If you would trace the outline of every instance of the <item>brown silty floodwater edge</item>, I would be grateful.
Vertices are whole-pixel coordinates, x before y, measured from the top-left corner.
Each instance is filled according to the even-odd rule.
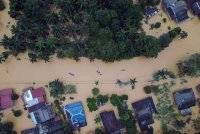
[[[170,46],[160,53],[156,59],[149,59],[142,57],[135,58],[130,60],[124,60],[119,62],[109,63],[105,63],[99,60],[92,62],[85,58],[81,58],[79,62],[69,59],[60,59],[52,58],[50,63],[45,63],[41,61],[33,64],[28,59],[27,54],[19,54],[20,61],[15,58],[11,58],[5,63],[0,65],[0,89],[5,88],[14,88],[17,93],[21,94],[24,88],[30,86],[38,87],[41,86],[45,86],[48,82],[58,78],[67,83],[76,84],[78,94],[72,95],[75,99],[70,101],[69,96],[63,104],[68,104],[72,102],[81,101],[83,102],[85,112],[88,125],[85,127],[81,128],[81,134],[85,134],[95,128],[94,121],[95,114],[107,110],[115,110],[116,115],[118,110],[109,103],[94,112],[90,113],[86,104],[86,97],[92,96],[91,89],[95,86],[94,82],[99,80],[99,84],[98,86],[101,91],[101,94],[110,94],[114,93],[121,94],[125,94],[129,95],[129,100],[128,102],[129,106],[133,102],[149,96],[143,92],[143,87],[146,85],[151,84],[147,81],[151,80],[151,76],[154,71],[164,68],[168,68],[176,73],[177,71],[176,63],[180,60],[194,53],[200,52],[200,22],[197,17],[195,17],[190,14],[191,19],[188,20],[180,24],[176,24],[174,21],[170,20],[165,12],[161,10],[162,15],[160,14],[153,17],[149,20],[149,24],[160,21],[164,18],[167,18],[167,23],[162,23],[161,28],[159,29],[149,30],[149,25],[144,24],[143,27],[147,34],[153,35],[157,37],[163,33],[168,31],[167,27],[169,26],[173,28],[178,26],[188,33],[188,38],[181,40],[176,38],[170,45]],[[11,110],[6,110],[4,120],[13,121],[16,129],[19,134],[21,130],[33,127],[34,126],[30,119],[27,118],[27,111],[23,111],[22,117],[18,118],[12,116]],[[11,35],[10,26],[16,22],[8,16],[8,1],[5,1],[7,9],[1,12],[0,13],[0,38],[2,38],[4,34]],[[115,84],[117,79],[126,81],[127,80],[136,77],[138,81],[134,90],[131,90],[131,87],[127,86],[120,88]],[[191,87],[195,90],[195,86],[200,83],[198,79],[188,79],[189,82],[181,86],[179,80],[174,88],[173,86],[172,92],[175,90],[187,87]],[[157,120],[153,126],[155,133],[160,134],[160,122]],[[23,110],[23,104],[20,98],[14,108]],[[197,116],[198,112],[197,107],[193,107],[193,116]],[[46,89],[47,97],[48,101],[53,101],[53,99],[49,97],[48,89]],[[194,132],[192,128],[188,126],[187,129],[192,133]],[[99,70],[102,74],[101,76],[95,71]],[[155,101],[156,103],[156,97],[152,95]],[[69,75],[69,73],[72,73],[76,76]],[[200,95],[195,92],[198,98]],[[9,21],[11,25],[7,25]],[[34,81],[36,85],[32,85]]]

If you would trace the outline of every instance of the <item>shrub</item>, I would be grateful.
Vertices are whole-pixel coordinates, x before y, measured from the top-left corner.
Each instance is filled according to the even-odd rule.
[[[95,134],[104,134],[104,131],[100,128],[96,128],[95,130]]]
[[[69,94],[76,94],[77,93],[76,88],[76,87],[77,86],[73,85],[70,84],[66,86],[66,93]]]
[[[3,0],[0,0],[0,11],[5,9],[5,3],[4,5]]]
[[[29,113],[27,116],[27,118],[29,118],[30,120],[31,117]]]
[[[178,130],[179,130],[185,127],[186,125],[186,123],[184,121],[180,120],[176,120],[173,122],[173,126]]]
[[[163,18],[163,22],[166,23],[167,21],[167,19],[165,18]]]
[[[0,123],[0,133],[3,133],[1,134],[6,133],[3,131],[8,131],[12,130],[14,126],[13,123],[14,122],[7,122],[3,123]]]
[[[22,113],[21,110],[15,110],[13,109],[12,111],[14,116],[17,117],[21,116]]]
[[[188,34],[186,33],[188,32],[182,31],[180,33],[180,38],[182,39],[187,38]]]
[[[151,92],[151,90],[150,86],[146,86],[143,88],[145,93],[148,94],[152,93]]]
[[[200,98],[197,99],[197,104],[200,109]]]
[[[192,125],[195,130],[200,130],[200,117],[195,118],[197,119],[192,120],[193,122],[193,124]]]
[[[113,106],[119,106],[121,102],[120,101],[119,96],[118,98],[117,94],[112,94],[110,98],[110,101]]]
[[[96,87],[99,83],[99,81],[95,81],[95,82]]]
[[[179,35],[181,32],[181,28],[179,27],[177,27],[173,29],[168,32],[168,33],[173,40],[177,35]]]
[[[60,101],[65,101],[66,100],[66,96],[65,98],[64,96],[60,98]]]
[[[12,96],[12,100],[17,100],[19,97],[19,95],[14,93]]]
[[[156,22],[154,26],[156,29],[160,28],[161,27],[161,23],[160,22]]]
[[[174,27],[174,31],[178,34],[180,34],[182,30],[181,29],[180,27],[176,27],[175,29]]]
[[[95,124],[101,124],[102,121],[100,115],[96,115],[94,120],[95,122]]]
[[[120,98],[121,101],[125,101],[128,100],[128,95],[121,95]]]
[[[97,96],[99,93],[100,92],[98,88],[96,88],[96,87],[92,89],[92,94],[95,96]]]
[[[155,24],[150,24],[150,29],[154,29],[155,28]]]
[[[101,102],[103,104],[107,103],[109,98],[109,96],[107,95],[98,95],[97,98],[97,102]]]
[[[93,98],[87,98],[87,105],[89,109],[90,112],[95,111],[98,109],[97,104],[96,106],[97,102],[96,98],[92,97]]]
[[[199,83],[196,87],[196,89],[200,94],[200,85]]]

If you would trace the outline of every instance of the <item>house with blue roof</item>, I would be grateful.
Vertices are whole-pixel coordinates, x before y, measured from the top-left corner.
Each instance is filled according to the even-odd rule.
[[[67,118],[72,129],[72,130],[77,131],[75,130],[80,130],[81,127],[87,126],[86,118],[85,115],[83,107],[82,102],[78,102],[70,104],[69,104],[65,106],[64,107],[65,112],[66,110]]]

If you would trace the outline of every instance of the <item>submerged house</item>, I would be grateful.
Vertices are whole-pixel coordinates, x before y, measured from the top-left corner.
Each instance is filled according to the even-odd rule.
[[[39,134],[64,134],[64,130],[62,121],[60,117],[58,116],[56,116],[56,117],[48,121],[37,125],[36,127],[38,128],[39,132]]]
[[[24,130],[20,133],[25,134],[64,134],[64,130],[61,117],[56,116],[56,115],[52,106],[51,107],[51,103],[47,103],[46,100],[44,88],[41,87],[36,89],[31,88],[27,88],[23,91],[22,100],[29,113],[29,115],[32,121],[36,126],[36,127],[30,129]]]
[[[83,107],[82,102],[77,102],[75,103],[69,104],[65,106],[64,107],[65,112],[66,110],[67,118],[71,127],[73,131],[80,130],[81,127],[87,126],[86,118],[85,115]]]
[[[44,88],[40,87],[41,88],[34,89],[31,87],[24,89],[23,92],[22,97],[22,101],[23,101],[26,108],[29,108],[37,104],[46,102],[45,97],[45,93]]]
[[[196,99],[193,91],[192,88],[188,88],[190,89],[186,89],[179,91],[174,92],[174,94],[173,94],[176,105],[178,109],[179,111],[180,109],[181,114],[184,115],[190,115],[192,112],[190,108],[191,107],[196,105]]]
[[[10,108],[13,106],[12,96],[13,94],[13,89],[2,89],[4,90],[0,90],[0,110],[2,110]]]
[[[132,106],[134,110],[138,123],[139,127],[140,127],[141,131],[148,131],[150,129],[150,125],[154,123],[153,117],[153,113],[156,113],[157,111],[153,101],[152,97],[147,97],[149,98],[146,98],[142,100],[132,103]]]
[[[30,113],[29,114],[31,118],[33,123],[35,124],[39,124],[47,121],[54,118],[55,117],[55,113],[51,105],[52,104],[47,104],[43,107],[41,107],[41,108]]]
[[[157,14],[158,14],[159,11],[157,7],[152,8],[148,9],[145,11],[145,13],[147,17],[151,17]]]
[[[187,0],[188,2],[189,7],[192,11],[194,15],[198,16],[200,19],[200,0]]]
[[[36,125],[36,127],[34,128],[29,129],[21,131],[21,134],[63,134],[65,133],[64,130],[61,118],[57,116],[56,118],[55,116],[55,118],[43,123]]]
[[[110,111],[108,112],[104,112],[100,113],[100,116],[105,130],[105,134],[123,134],[125,126],[125,124],[121,121],[116,118],[114,111]]]
[[[168,14],[172,20],[173,20],[177,23],[179,23],[189,18],[187,11],[187,7],[185,2],[181,0],[180,1],[174,0],[162,0],[162,5],[164,9]]]

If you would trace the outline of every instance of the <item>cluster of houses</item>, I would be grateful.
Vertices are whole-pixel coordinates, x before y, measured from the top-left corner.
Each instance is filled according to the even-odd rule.
[[[153,115],[155,113],[157,113],[157,111],[154,103],[152,97],[149,97],[145,98],[136,102],[132,103],[132,107],[136,117],[138,124],[138,125],[140,128],[141,132],[145,132],[149,130],[151,126],[154,122]],[[193,89],[189,88],[190,89],[186,89],[174,92],[173,95],[175,103],[177,107],[177,108],[183,116],[190,115],[192,114],[191,106],[192,107],[196,105],[196,99],[194,94]],[[107,112],[99,113],[102,120],[106,134],[123,134],[125,129],[125,127],[124,123],[119,120],[117,120],[115,116],[114,111],[111,111]]]
[[[51,104],[47,102],[44,88],[41,87],[36,89],[30,87],[23,90],[23,93],[21,97],[24,104],[25,109],[28,111],[30,118],[35,126],[34,128],[23,130],[20,134],[64,134],[64,129],[62,119],[55,113],[53,108]],[[148,131],[153,123],[154,123],[153,114],[157,112],[156,107],[151,96],[143,99],[136,102],[132,103],[132,107],[136,117],[139,127],[142,132]],[[86,118],[83,107],[82,102],[79,101],[75,103],[64,105],[63,109],[65,112],[67,120],[70,126],[73,131],[80,130],[81,127],[87,126]],[[191,115],[192,113],[191,107],[196,105],[196,99],[194,94],[193,89],[189,88],[189,89],[180,90],[173,93],[174,100],[178,110],[179,110],[182,115]],[[123,134],[125,131],[125,124],[121,121],[116,118],[114,111],[103,111],[100,115],[104,128],[105,134]],[[1,110],[9,108],[13,106],[12,98],[13,90],[11,89],[0,90],[0,108]]]
[[[179,23],[183,21],[188,19],[189,18],[188,13],[188,7],[192,12],[192,13],[200,18],[200,0],[187,0],[187,3],[189,4],[184,3],[186,2],[182,0],[162,0],[162,6],[165,12],[166,11],[168,13],[169,17],[177,23]],[[154,7],[154,8],[149,9],[145,12],[148,17],[150,17],[155,15],[160,11],[156,8],[158,7]]]

